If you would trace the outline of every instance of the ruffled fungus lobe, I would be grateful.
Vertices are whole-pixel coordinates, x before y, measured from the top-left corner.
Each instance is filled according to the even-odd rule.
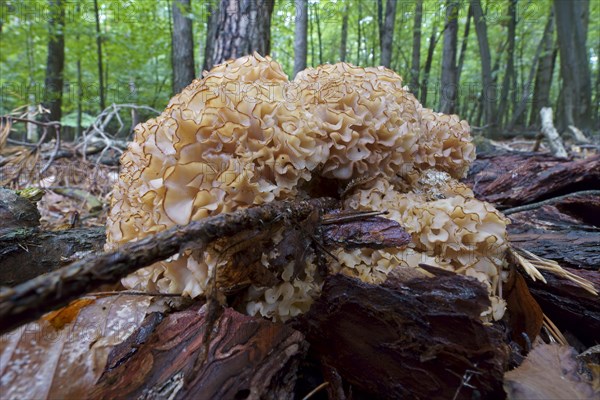
[[[505,219],[489,205],[475,199],[471,191],[456,180],[464,174],[475,155],[468,124],[457,117],[436,113],[423,107],[403,86],[400,76],[385,68],[361,68],[343,63],[304,70],[291,82],[276,62],[255,54],[218,65],[174,97],[160,116],[137,126],[134,139],[121,159],[122,169],[119,182],[115,185],[107,229],[107,250],[173,226],[213,215],[267,202],[309,195],[307,183],[323,178],[339,182],[340,193],[345,187],[345,208],[359,210],[385,210],[412,235],[413,243],[407,249],[338,249],[334,252],[340,262],[330,268],[370,282],[382,282],[393,268],[404,266],[416,267],[422,262],[476,277],[488,286],[495,305],[490,311],[497,320],[503,314],[503,302],[496,297],[506,245]],[[322,285],[313,257],[307,257],[303,275],[296,277],[294,261],[279,267],[278,283],[266,287],[250,286],[246,295],[246,312],[283,320],[306,311]],[[224,262],[209,248],[202,252],[183,254],[139,271],[123,280],[126,287],[196,296],[205,292],[211,269]],[[261,264],[267,271],[278,254],[275,246],[271,254],[263,254]],[[273,244],[284,240],[282,231],[273,237]]]

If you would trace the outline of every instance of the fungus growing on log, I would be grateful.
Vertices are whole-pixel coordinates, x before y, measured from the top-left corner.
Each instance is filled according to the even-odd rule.
[[[343,63],[304,70],[290,82],[279,65],[269,58],[254,54],[218,65],[173,98],[160,116],[137,126],[134,139],[121,160],[122,168],[119,180],[114,189],[107,226],[107,250],[165,229],[210,216],[272,201],[310,196],[310,184],[321,179],[337,184],[346,210],[388,210],[388,218],[399,222],[413,238],[408,248],[366,249],[340,247],[332,252],[337,258],[329,270],[358,277],[367,282],[383,282],[391,269],[425,263],[475,277],[487,285],[493,305],[488,316],[498,320],[504,312],[504,302],[496,296],[507,246],[505,227],[508,221],[490,205],[475,199],[471,190],[456,180],[464,175],[475,156],[467,122],[453,116],[436,113],[423,107],[403,86],[400,76],[385,68],[362,68]],[[306,311],[322,286],[314,254],[302,259],[304,270],[298,275],[296,259],[269,270],[277,256],[277,245],[260,259],[261,267],[271,275],[268,284],[249,286],[246,295],[246,312],[282,320]],[[226,261],[210,247],[204,250],[186,253],[143,269],[123,280],[125,286],[136,289],[174,293],[196,297],[206,292],[211,270]],[[282,228],[268,239],[275,245],[289,239]]]

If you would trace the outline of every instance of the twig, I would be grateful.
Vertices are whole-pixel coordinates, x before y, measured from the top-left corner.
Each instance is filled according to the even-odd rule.
[[[97,288],[104,283],[111,283],[139,269],[191,248],[200,248],[217,239],[230,236],[248,229],[266,227],[276,221],[304,219],[316,209],[324,211],[331,209],[338,203],[335,199],[321,198],[307,201],[283,202],[274,202],[226,214],[219,215],[192,222],[185,226],[177,226],[149,237],[122,245],[116,252],[97,254],[47,274],[38,277],[12,288],[0,289],[0,333],[6,332],[35,319],[47,312],[65,305],[74,299]]]
[[[305,396],[302,400],[307,400],[320,391],[325,388],[329,385],[329,382],[324,382],[318,386]]]
[[[550,204],[561,201],[565,199],[570,197],[583,196],[589,196],[600,195],[600,190],[586,190],[582,191],[579,191],[556,197],[538,202],[516,207],[510,208],[502,211],[503,215],[508,215],[520,212],[527,211],[541,207]]]

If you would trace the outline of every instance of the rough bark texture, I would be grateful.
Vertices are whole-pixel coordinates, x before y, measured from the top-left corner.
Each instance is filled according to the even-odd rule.
[[[471,3],[473,10],[473,15],[479,46],[481,62],[481,73],[483,86],[482,91],[482,101],[487,129],[487,131],[491,137],[495,137],[496,131],[496,113],[495,109],[496,89],[492,73],[491,62],[491,57],[487,32],[487,27],[480,0],[472,0]]]
[[[397,4],[396,0],[387,0],[386,4],[385,17],[383,24],[383,30],[380,34],[381,50],[381,64],[389,69],[391,65],[392,53],[392,44],[394,32],[396,9]]]
[[[270,36],[271,16],[274,5],[274,0],[221,0],[219,9],[217,26],[215,28],[214,45],[211,64],[207,65],[207,69],[226,60],[240,57],[257,52],[264,56],[270,54]]]
[[[310,201],[290,202],[275,202],[227,214],[222,214],[191,223],[183,227],[175,227],[135,242],[131,242],[121,246],[118,251],[97,255],[77,262],[46,275],[35,278],[13,288],[0,290],[0,333],[8,331],[26,322],[32,321],[46,312],[65,305],[70,301],[106,283],[114,283],[119,279],[141,268],[190,248],[200,248],[216,239],[233,235],[257,226],[266,227],[277,221],[304,219],[316,210],[323,210],[333,207],[336,202],[331,199],[315,199]]]
[[[437,34],[437,26],[434,20],[432,28],[432,32],[430,36],[428,49],[421,86],[420,91],[420,100],[421,104],[425,107],[427,103],[428,91],[428,85],[429,79],[433,58],[435,48],[438,39]]]
[[[48,118],[51,121],[60,121],[62,114],[62,104],[63,80],[65,48],[64,30],[65,20],[65,12],[63,0],[49,0],[48,4],[49,28],[48,49],[46,69],[45,86],[45,99],[44,104],[50,111]]]
[[[208,326],[205,306],[198,311],[196,307],[169,315],[161,322],[141,345],[137,344],[125,351],[121,347],[112,353],[124,354],[123,358],[111,357],[112,361],[91,395],[90,399],[142,398],[149,399],[272,399],[287,398],[293,391],[298,363],[308,347],[302,334],[282,324],[275,324],[264,319],[245,316],[227,308],[218,320],[207,344],[204,332]]]
[[[442,68],[439,112],[450,114],[455,113],[456,99],[458,91],[456,56],[457,56],[458,10],[459,12],[459,5],[457,1],[453,0],[447,0],[446,5],[446,28],[444,34],[444,42],[442,60]]]
[[[419,85],[420,63],[421,41],[422,22],[423,4],[423,0],[417,0],[416,5],[413,26],[413,40],[412,47],[411,70],[410,88],[415,97],[419,98]]]
[[[216,36],[216,30],[218,29],[219,11],[219,7],[214,5],[212,1],[206,1],[206,8],[207,16],[206,21],[207,25],[206,40],[206,44],[204,50],[204,60],[202,68],[204,70],[210,70],[213,65],[213,58],[214,44]]]
[[[349,10],[348,1],[344,4],[344,8],[342,18],[341,36],[340,51],[340,62],[346,62],[347,50],[348,26]]]
[[[353,386],[353,392],[366,394],[356,398],[425,399],[445,397],[468,398],[477,395],[486,398],[503,398],[501,383],[508,354],[499,331],[481,324],[479,315],[489,304],[486,289],[474,279],[460,276],[439,276],[434,279],[418,278],[403,282],[399,279],[391,278],[381,286],[367,284],[342,275],[335,275],[327,279],[321,296],[296,326],[306,334],[312,349],[326,365],[333,367]],[[470,383],[475,389],[463,386],[460,380],[472,370]]]
[[[191,83],[195,77],[194,64],[194,47],[193,40],[192,21],[189,17],[191,10],[190,0],[173,0],[172,7],[173,22],[172,41],[172,61],[173,79],[172,86],[173,94],[177,94],[184,88]]]
[[[536,153],[511,153],[507,152],[487,155],[481,154],[472,166],[467,179],[471,184],[476,195],[479,199],[495,203],[502,207],[522,205],[566,194],[584,190],[600,190],[600,155],[594,156],[584,160],[570,161],[548,155]]]
[[[516,33],[516,26],[517,22],[516,7],[517,0],[510,0],[509,3],[508,13],[510,18],[508,24],[508,43],[506,67],[503,79],[498,110],[498,122],[499,126],[503,126],[505,115],[508,114],[509,95],[510,87],[516,78],[515,74],[514,57]]]
[[[36,228],[17,228],[3,234],[0,240],[0,286],[13,286],[34,278],[38,276],[55,270],[90,253],[101,252],[105,241],[105,228],[81,228],[56,231],[41,231]]]
[[[560,130],[570,125],[574,125],[581,129],[586,130],[590,128],[592,111],[591,102],[591,76],[589,66],[589,57],[587,53],[586,42],[587,31],[586,10],[590,6],[588,1],[555,0],[554,4],[558,42],[560,51],[561,75],[563,83],[562,93],[563,107],[563,116],[561,120],[564,126],[559,125]]]
[[[293,76],[296,76],[297,73],[306,69],[307,63],[307,41],[308,19],[308,0],[296,0],[295,3],[295,26],[294,49],[294,69]]]

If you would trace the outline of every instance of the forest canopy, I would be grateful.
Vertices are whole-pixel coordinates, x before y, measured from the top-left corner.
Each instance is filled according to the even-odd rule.
[[[458,113],[476,127],[490,125],[488,114],[493,115],[495,125],[501,128],[526,129],[539,124],[539,109],[546,105],[557,111],[559,129],[573,123],[587,132],[599,130],[600,78],[600,3],[595,1],[509,0],[458,1],[422,0],[411,1],[375,0],[276,0],[270,6],[270,55],[279,62],[289,76],[294,74],[296,16],[306,9],[307,37],[305,45],[307,67],[343,61],[362,66],[388,65],[404,78],[404,82],[425,106],[444,112]],[[77,1],[53,0],[48,1],[8,0],[2,2],[0,10],[0,114],[4,115],[21,106],[44,103],[51,111],[51,119],[60,119],[65,127],[87,127],[96,115],[112,103],[145,105],[161,110],[172,95],[186,85],[176,82],[183,67],[183,83],[191,76],[199,77],[208,64],[206,44],[212,45],[211,35],[220,28],[215,16],[229,1],[194,0],[126,1],[101,0]],[[178,57],[182,21],[191,22],[192,50]],[[575,84],[573,106],[576,112],[572,122],[564,117],[564,94],[570,84]],[[52,110],[52,100],[58,96],[54,89],[59,86],[63,95],[59,110]],[[584,102],[585,116],[577,115]],[[564,32],[576,32],[571,41]],[[483,49],[487,45],[489,56],[487,60]],[[180,65],[183,58],[190,67]],[[483,107],[493,103],[493,110]],[[581,82],[570,82],[584,76]]]

